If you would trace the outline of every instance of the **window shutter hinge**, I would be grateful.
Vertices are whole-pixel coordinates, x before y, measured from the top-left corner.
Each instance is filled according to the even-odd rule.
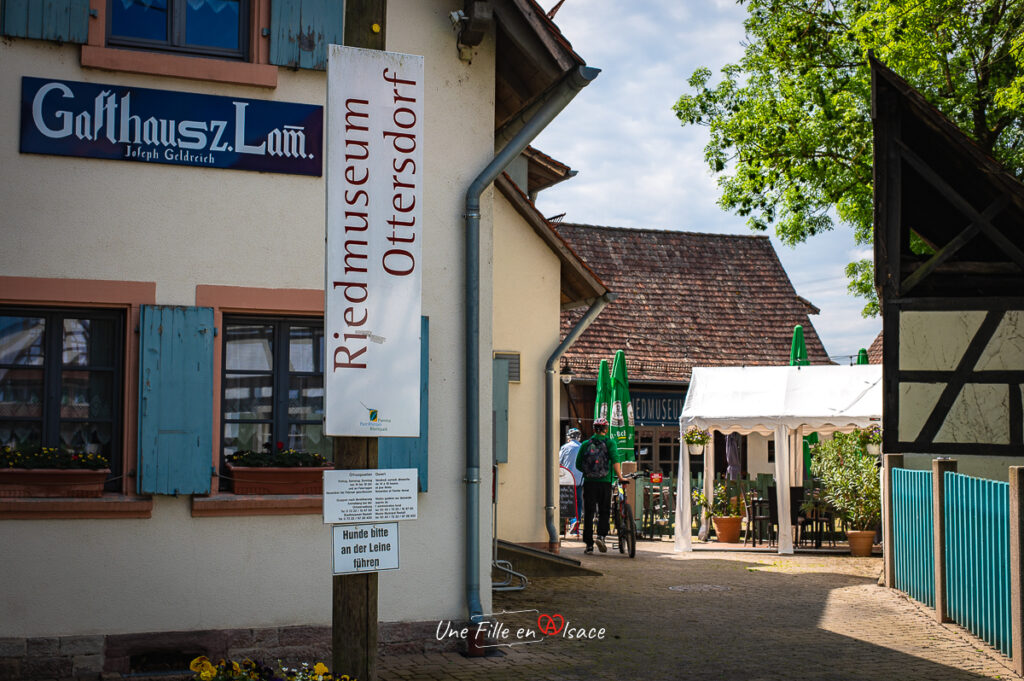
[[[264,26],[261,30],[261,36],[265,37],[269,37],[271,32],[269,28],[265,27]]]
[[[218,334],[218,329],[217,327],[213,327],[213,335],[215,338]]]
[[[90,9],[88,13],[88,15],[92,18],[97,18],[98,16],[98,10],[94,9]]]

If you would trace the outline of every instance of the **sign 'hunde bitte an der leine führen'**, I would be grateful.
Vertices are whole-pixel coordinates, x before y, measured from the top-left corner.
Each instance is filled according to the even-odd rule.
[[[328,62],[327,125],[327,226],[325,300],[325,434],[330,436],[369,437],[419,437],[420,416],[420,351],[422,267],[424,64],[421,56],[331,45]]]
[[[336,575],[399,569],[399,524],[393,523],[362,525],[336,525],[332,526],[333,571]]]

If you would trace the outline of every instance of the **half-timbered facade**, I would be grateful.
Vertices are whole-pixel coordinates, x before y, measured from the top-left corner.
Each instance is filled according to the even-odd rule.
[[[1024,456],[1024,237],[1024,185],[989,156],[902,79],[876,60],[872,59],[875,173],[875,276],[884,315],[883,357],[885,393],[884,452],[936,455],[984,455],[1002,458]]]

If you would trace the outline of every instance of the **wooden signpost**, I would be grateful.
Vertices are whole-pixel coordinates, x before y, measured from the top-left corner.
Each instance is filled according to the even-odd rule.
[[[332,669],[336,677],[346,674],[361,681],[375,681],[378,635],[377,605],[378,601],[378,576],[376,572],[333,576],[332,625]],[[385,48],[386,0],[347,0],[344,5],[344,45],[380,50]],[[378,442],[376,437],[334,437],[334,466],[339,469],[370,469],[378,467]]]

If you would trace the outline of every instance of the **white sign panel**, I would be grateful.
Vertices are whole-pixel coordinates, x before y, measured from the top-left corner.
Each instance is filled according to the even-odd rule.
[[[333,530],[333,575],[365,572],[399,569],[399,538],[398,523],[365,525],[334,525]]]
[[[325,434],[332,436],[364,436],[419,437],[420,351],[422,268],[423,139],[424,57],[331,45],[328,64],[327,118],[327,223],[325,301]]]
[[[324,472],[323,489],[323,515],[325,524],[381,522],[416,519],[418,514],[418,469],[400,469],[331,470]]]

